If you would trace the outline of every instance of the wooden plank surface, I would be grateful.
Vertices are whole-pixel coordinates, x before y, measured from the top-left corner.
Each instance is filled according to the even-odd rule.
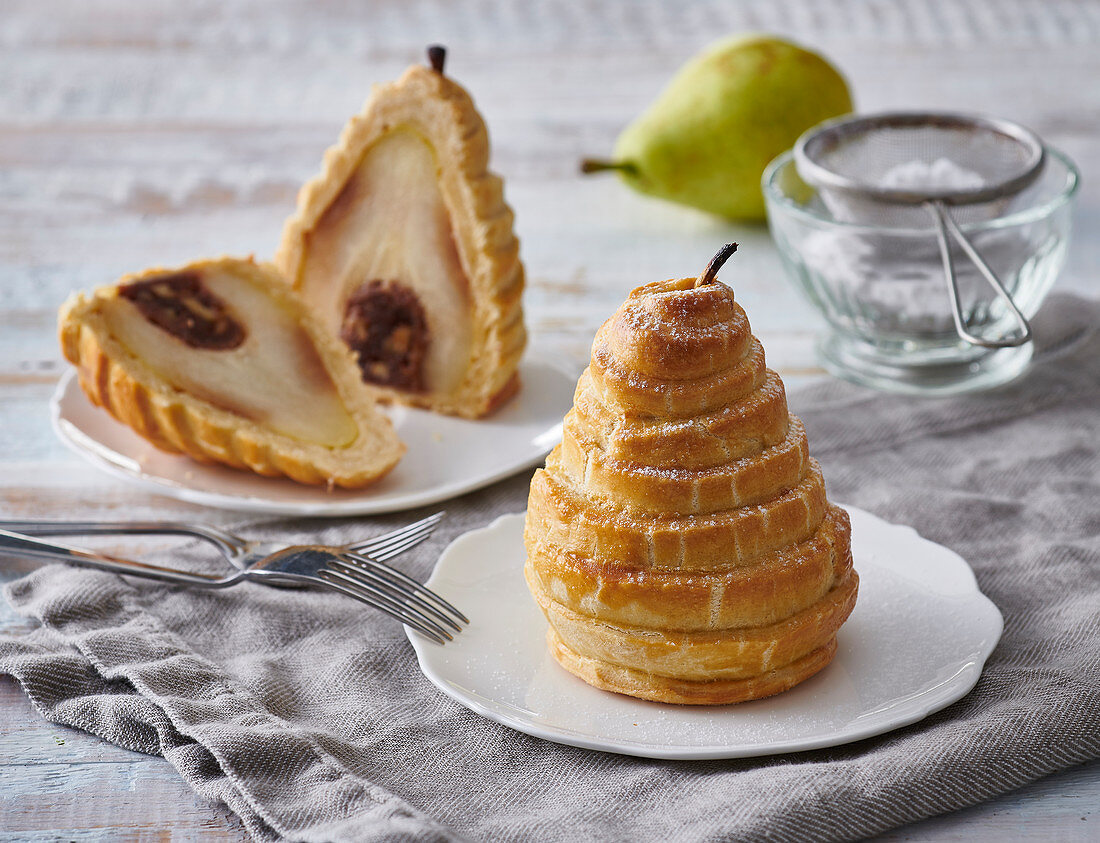
[[[1100,164],[1100,4],[1035,0],[751,2],[521,2],[517,0],[352,2],[105,0],[6,0],[0,22],[0,512],[4,517],[187,516],[222,522],[234,517],[150,496],[100,474],[63,449],[49,431],[47,402],[61,368],[53,329],[55,310],[68,293],[153,264],[173,265],[207,253],[271,255],[299,184],[312,174],[345,119],[359,108],[371,83],[396,77],[430,40],[449,44],[448,71],[470,88],[491,128],[494,168],[505,177],[531,282],[525,303],[535,345],[582,367],[593,332],[633,285],[696,272],[719,243],[736,238],[743,246],[728,274],[776,366],[792,386],[821,374],[812,347],[822,323],[785,280],[766,229],[733,225],[634,195],[612,178],[582,178],[575,167],[580,156],[607,153],[621,127],[649,102],[680,64],[715,35],[742,30],[768,30],[793,35],[827,52],[847,72],[861,109],[933,107],[1000,114],[1024,122],[1075,158],[1086,174],[1068,266],[1058,288],[1094,294],[1100,259],[1100,185],[1087,178]],[[163,760],[120,750],[87,735],[45,724],[10,680],[0,678],[0,840],[242,839],[244,829],[223,809],[200,802]],[[982,806],[894,831],[884,840],[1087,840],[1100,838],[1100,764],[1060,774]],[[0,607],[0,631],[25,622]]]

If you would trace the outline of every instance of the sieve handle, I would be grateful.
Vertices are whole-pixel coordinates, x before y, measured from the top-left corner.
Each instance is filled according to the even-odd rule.
[[[971,344],[987,348],[999,348],[1018,347],[1032,340],[1032,332],[1029,322],[1020,311],[1000,280],[959,227],[941,201],[931,201],[924,204],[932,215],[936,225],[936,231],[947,283],[951,296],[955,326],[959,337]],[[977,336],[968,330],[963,313],[960,294],[948,240],[948,231],[952,235],[995,292],[1005,303],[1015,318],[1019,328],[1019,333],[994,339]]]

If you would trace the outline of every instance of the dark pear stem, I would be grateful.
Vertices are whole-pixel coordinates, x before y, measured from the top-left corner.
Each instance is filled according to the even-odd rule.
[[[631,162],[621,162],[609,161],[598,159],[586,159],[581,160],[580,169],[582,173],[588,174],[605,171],[619,171],[631,174],[637,174],[637,167]]]
[[[694,286],[697,288],[715,282],[717,274],[720,269],[738,248],[737,243],[730,243],[723,246],[715,255],[711,260],[702,274],[697,278]]]
[[[427,55],[431,68],[438,74],[443,75],[446,55],[446,48],[440,45],[432,45],[427,48]]]

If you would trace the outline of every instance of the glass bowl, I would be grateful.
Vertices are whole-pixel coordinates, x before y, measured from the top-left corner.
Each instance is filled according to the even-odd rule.
[[[822,365],[836,376],[889,391],[928,394],[948,394],[995,386],[1013,379],[1025,369],[1033,352],[1033,342],[1014,348],[990,349],[969,344],[956,334],[949,293],[932,219],[924,228],[846,222],[833,217],[815,190],[800,180],[790,151],[771,162],[761,178],[770,228],[786,271],[829,324],[829,332],[817,342]],[[1030,319],[1037,311],[1065,263],[1071,228],[1071,205],[1081,177],[1073,163],[1059,151],[1046,146],[1046,164],[1040,177],[1028,188],[994,208],[957,208],[954,214],[964,232],[994,270],[1024,315]],[[1010,335],[1015,320],[955,242],[951,245],[967,325],[973,333],[988,337]]]

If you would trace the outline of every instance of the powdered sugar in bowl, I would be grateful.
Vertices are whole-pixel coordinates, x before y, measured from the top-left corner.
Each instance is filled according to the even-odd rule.
[[[788,273],[826,320],[830,330],[817,345],[823,365],[836,375],[882,389],[925,394],[943,394],[986,388],[1011,380],[1027,367],[1033,344],[993,349],[966,343],[957,334],[935,226],[923,207],[896,207],[869,214],[867,208],[833,202],[801,180],[790,151],[773,161],[762,176],[771,232]],[[953,210],[962,231],[993,270],[1024,316],[1034,316],[1065,262],[1071,227],[1071,205],[1080,177],[1073,163],[1058,151],[1046,146],[1042,172],[1028,187],[1008,198]],[[1014,318],[955,241],[951,245],[963,314],[972,331],[988,335],[1011,334]],[[883,176],[901,186],[922,182],[948,186],[975,184],[976,174],[949,162],[934,160],[901,165]]]

